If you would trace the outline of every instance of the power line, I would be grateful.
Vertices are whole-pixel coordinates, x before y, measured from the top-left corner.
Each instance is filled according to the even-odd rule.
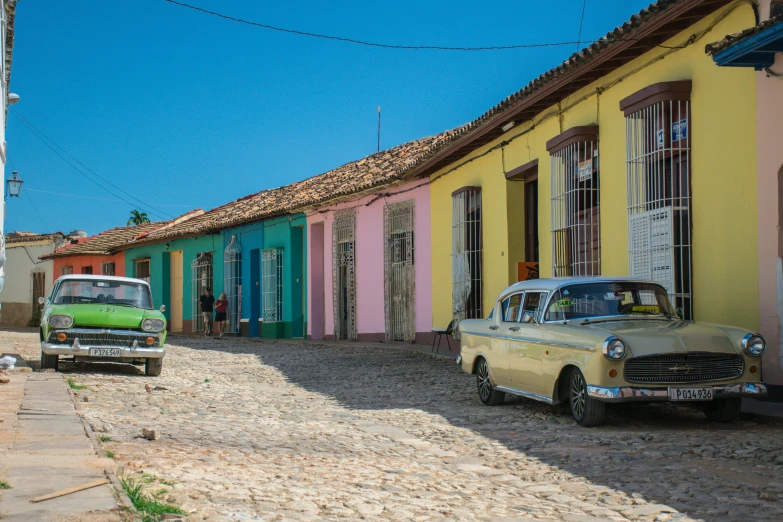
[[[58,192],[35,189],[26,188],[24,189],[29,191],[53,195],[71,197],[85,199],[105,201],[125,201],[120,199],[110,198],[103,198],[64,193]],[[184,205],[154,203],[158,206],[178,207],[183,208],[195,208],[194,206]]]
[[[165,220],[173,217],[173,216],[157,209],[132,195],[112,183],[71,155],[63,148],[36,127],[15,109],[11,108],[12,114],[40,141],[66,163],[89,180],[110,194],[133,207],[140,206],[147,207],[149,213],[157,215]],[[134,203],[113,192],[92,178],[66,158],[65,156],[82,166],[96,177],[102,180],[107,184],[125,194],[138,203]]]
[[[583,3],[580,18],[576,49],[577,54],[580,50],[581,38],[582,32],[587,0],[583,0]],[[568,101],[570,98],[573,78],[569,81],[568,90],[568,94],[566,98],[566,106],[568,105]]]
[[[458,47],[427,45],[408,45],[386,44],[366,41],[350,38],[309,32],[279,27],[230,16],[174,0],[162,0],[168,3],[227,20],[265,29],[296,35],[337,41],[354,44],[382,48],[404,50],[428,50],[451,51],[493,51],[563,46],[572,45],[579,42],[558,42],[495,46],[473,47]]]
[[[44,221],[34,204],[31,197],[29,195],[26,190],[23,189],[22,192],[24,192],[26,195],[31,205],[39,219],[43,225],[45,231],[49,231],[49,228]]]

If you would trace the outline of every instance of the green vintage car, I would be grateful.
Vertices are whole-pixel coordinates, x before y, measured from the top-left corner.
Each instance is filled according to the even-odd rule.
[[[151,292],[148,283],[139,279],[112,276],[66,275],[57,280],[48,299],[41,298],[40,303],[44,305],[40,330],[41,350],[41,369],[57,369],[60,356],[73,357],[73,361],[144,363],[146,375],[160,376],[165,353],[166,321],[163,313],[165,305],[158,310],[153,309]]]

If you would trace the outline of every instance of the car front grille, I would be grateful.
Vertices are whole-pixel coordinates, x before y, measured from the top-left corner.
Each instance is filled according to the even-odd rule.
[[[51,332],[49,338],[49,342],[52,343],[72,345],[75,339],[78,338],[80,344],[85,345],[107,346],[130,347],[135,339],[138,341],[138,345],[142,347],[146,347],[146,339],[150,334],[143,332],[134,333],[128,332],[119,333],[107,332],[103,330],[87,331],[65,331],[66,339],[63,341],[57,341],[57,332]],[[153,347],[159,347],[159,339],[153,335],[156,339]]]
[[[690,383],[737,378],[743,374],[744,368],[743,358],[739,354],[695,353],[675,354],[644,356],[630,358],[625,365],[625,379],[630,382],[649,383]]]

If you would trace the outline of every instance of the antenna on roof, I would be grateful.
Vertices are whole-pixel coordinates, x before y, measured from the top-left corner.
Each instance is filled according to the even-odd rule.
[[[377,109],[378,115],[378,128],[377,135],[378,133],[377,140],[377,152],[380,152],[380,141],[381,121],[381,106],[379,105]]]

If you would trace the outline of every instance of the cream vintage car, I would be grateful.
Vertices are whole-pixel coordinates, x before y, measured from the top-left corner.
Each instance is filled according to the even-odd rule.
[[[457,361],[465,372],[477,375],[478,395],[485,405],[500,405],[507,393],[555,404],[567,402],[576,421],[585,427],[603,423],[607,402],[670,401],[699,402],[709,421],[730,422],[739,416],[741,398],[766,396],[767,388],[761,381],[761,357],[766,347],[762,336],[744,329],[682,320],[671,304],[664,288],[655,282],[626,278],[598,278],[541,279],[517,283],[501,293],[488,319],[463,320],[459,325],[461,349]]]

